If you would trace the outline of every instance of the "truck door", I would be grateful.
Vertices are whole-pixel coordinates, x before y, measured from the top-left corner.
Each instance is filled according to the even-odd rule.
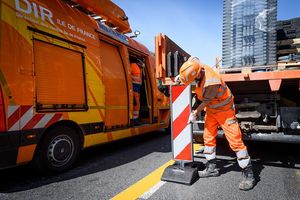
[[[120,52],[119,47],[101,40],[100,39],[101,63],[103,71],[103,79],[105,86],[105,129],[110,130],[120,128],[124,128],[128,125],[129,117],[129,106],[127,82],[124,65],[121,56]]]

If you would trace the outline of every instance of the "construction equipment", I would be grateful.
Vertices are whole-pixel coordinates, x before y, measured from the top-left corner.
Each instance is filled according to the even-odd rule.
[[[1,0],[0,6],[1,14],[0,45],[0,161],[0,169],[26,163],[32,161],[41,171],[61,171],[69,168],[75,161],[79,154],[80,150],[92,146],[169,127],[170,111],[168,93],[168,88],[159,86],[165,90],[158,90],[155,74],[154,57],[146,47],[124,34],[131,32],[127,17],[124,11],[110,0],[51,0]],[[141,94],[141,107],[139,115],[142,125],[134,126],[133,121],[133,89],[129,60],[133,57],[144,60],[145,64]]]
[[[296,143],[300,143],[300,97],[299,93],[300,83],[300,61],[286,61],[278,61],[275,65],[234,68],[225,68],[217,69],[235,97],[236,116],[239,122],[245,140],[251,140],[277,142]],[[193,132],[194,138],[198,141],[203,135],[204,121],[200,120],[193,125]],[[167,85],[172,84],[174,77],[166,73],[159,76],[163,83]],[[162,67],[156,71],[164,71],[164,64],[160,64],[157,58],[157,67]],[[223,138],[225,137],[221,128],[218,132],[218,137]],[[203,112],[199,119],[204,119]],[[177,68],[174,67],[171,71]]]

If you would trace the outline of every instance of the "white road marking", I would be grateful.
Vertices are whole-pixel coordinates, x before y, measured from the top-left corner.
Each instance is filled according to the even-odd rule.
[[[144,200],[148,199],[158,190],[167,182],[163,181],[159,181],[159,182],[146,192],[141,196],[140,197],[139,199],[146,199]]]

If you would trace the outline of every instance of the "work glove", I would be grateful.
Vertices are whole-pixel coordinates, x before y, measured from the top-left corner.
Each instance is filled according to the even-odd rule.
[[[190,114],[188,121],[188,123],[192,123],[196,122],[197,118],[196,111],[192,111]]]
[[[177,75],[174,80],[175,81],[175,85],[177,85],[181,83],[180,76],[181,75]]]

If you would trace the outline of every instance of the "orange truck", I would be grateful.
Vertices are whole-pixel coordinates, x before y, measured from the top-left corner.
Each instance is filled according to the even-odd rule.
[[[257,66],[237,68],[225,68],[220,70],[223,79],[230,88],[235,98],[236,116],[239,122],[245,140],[249,140],[273,142],[294,143],[300,143],[300,62],[294,61],[280,61],[276,64],[267,66]],[[195,129],[194,134],[202,135],[203,133],[202,129]],[[220,137],[224,137],[223,131],[220,130],[218,136]],[[203,125],[198,124],[200,128]]]
[[[239,68],[226,68],[216,69],[233,93],[236,111],[236,116],[243,134],[243,139],[248,140],[287,143],[300,143],[300,61],[279,61],[275,65],[263,66],[247,66]],[[165,85],[169,85],[173,83],[174,77],[178,74],[178,70],[176,66],[167,67],[167,59],[168,55],[164,52],[165,56],[160,56],[160,60],[164,60],[163,65],[156,71],[164,73],[158,73],[156,77],[160,78]],[[198,120],[197,123],[193,124],[193,137],[196,142],[203,142],[204,124],[204,111]],[[225,138],[223,130],[219,128],[217,138]],[[193,107],[200,103],[197,98],[193,98]]]
[[[246,66],[238,68],[223,68],[219,69],[215,68],[220,74],[232,92],[234,97],[236,112],[236,116],[243,134],[243,139],[248,140],[287,143],[300,143],[300,61],[279,61],[275,65],[261,66]],[[161,79],[164,85],[168,85],[172,84],[175,77],[178,73],[180,65],[179,66],[174,62],[169,61],[177,54],[171,54],[169,50],[175,45],[169,45],[169,39],[163,35],[159,35],[156,39],[156,44],[157,78]],[[193,127],[193,137],[196,142],[203,142],[204,118],[204,111]],[[201,102],[194,97],[192,103],[194,107]],[[219,129],[217,137],[224,138],[223,130]],[[216,60],[218,66],[219,59]]]
[[[156,78],[155,58],[151,52],[144,46],[125,34],[131,32],[127,17],[122,9],[109,0],[5,0],[1,0],[0,9],[1,22],[0,37],[0,169],[26,163],[32,161],[40,170],[57,172],[67,169],[74,163],[81,150],[88,147],[169,127],[170,111],[169,107],[168,88],[161,85]],[[133,119],[133,87],[130,69],[130,58],[138,58],[144,61],[145,67],[142,73],[141,106],[139,116],[142,125],[134,126]]]

